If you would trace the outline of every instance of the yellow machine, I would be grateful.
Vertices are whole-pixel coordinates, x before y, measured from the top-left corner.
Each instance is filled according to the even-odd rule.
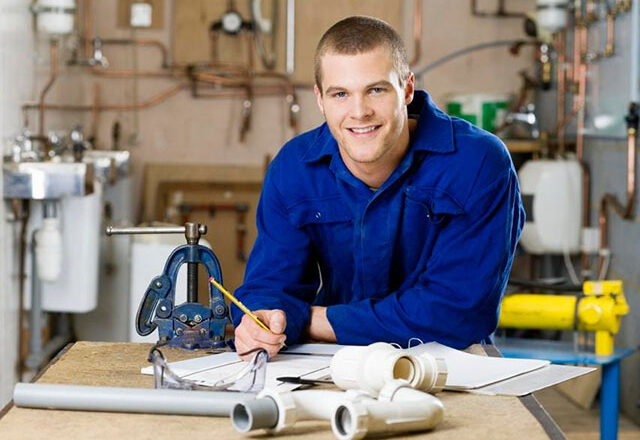
[[[596,336],[595,347],[596,354],[603,355],[613,354],[614,348],[614,335],[619,331],[621,316],[628,314],[629,308],[624,295],[622,281],[588,281],[583,284],[583,295],[579,296],[570,295],[514,294],[505,296],[502,301],[498,327],[506,328],[539,329],[574,330],[595,332]]]

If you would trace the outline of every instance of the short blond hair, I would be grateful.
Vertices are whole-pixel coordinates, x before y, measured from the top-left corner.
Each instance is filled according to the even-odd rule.
[[[391,53],[394,69],[398,75],[402,86],[410,74],[410,70],[406,48],[400,35],[388,24],[380,19],[364,16],[350,16],[336,23],[324,33],[317,46],[314,59],[314,73],[316,86],[322,91],[321,83],[322,79],[321,60],[322,56],[329,52],[347,55],[353,55],[368,52],[380,47],[386,47]]]

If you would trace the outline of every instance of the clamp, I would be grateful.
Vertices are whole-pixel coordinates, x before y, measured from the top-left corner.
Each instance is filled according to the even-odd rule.
[[[198,264],[204,265],[209,277],[213,277],[222,284],[222,277],[219,261],[211,249],[198,244],[200,237],[208,232],[206,225],[194,223],[186,223],[184,227],[140,227],[124,228],[106,227],[106,235],[153,234],[166,234],[185,233],[187,244],[177,247],[166,261],[162,274],[152,279],[140,304],[136,317],[136,331],[142,336],[150,335],[157,327],[160,341],[170,346],[176,346],[189,349],[204,348],[219,348],[225,346],[225,325],[230,323],[229,308],[225,303],[223,295],[209,283],[209,308],[198,302]],[[187,291],[187,301],[179,305],[175,305],[175,292],[179,268],[185,262],[188,268]]]

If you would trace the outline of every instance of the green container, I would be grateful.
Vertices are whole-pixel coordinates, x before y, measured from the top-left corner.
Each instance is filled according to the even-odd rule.
[[[449,115],[461,118],[488,131],[493,132],[503,124],[509,105],[510,99],[510,95],[506,94],[468,94],[464,95],[455,95],[449,98],[446,105],[446,110]]]

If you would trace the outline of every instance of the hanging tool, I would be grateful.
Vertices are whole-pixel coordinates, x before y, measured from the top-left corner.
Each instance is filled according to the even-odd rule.
[[[182,227],[143,227],[121,228],[107,227],[106,235],[153,234],[170,234],[181,233],[185,234],[187,244],[180,246],[173,251],[167,260],[162,274],[154,278],[149,285],[140,304],[136,317],[136,331],[143,336],[148,335],[158,328],[159,340],[171,345],[189,349],[202,348],[217,348],[224,347],[225,325],[230,323],[229,310],[221,293],[209,284],[209,307],[198,303],[198,264],[204,265],[209,276],[222,281],[221,269],[217,258],[211,249],[198,244],[200,237],[208,232],[205,224],[187,223]],[[175,292],[179,268],[185,262],[188,268],[187,291],[187,301],[179,305],[175,304]]]

